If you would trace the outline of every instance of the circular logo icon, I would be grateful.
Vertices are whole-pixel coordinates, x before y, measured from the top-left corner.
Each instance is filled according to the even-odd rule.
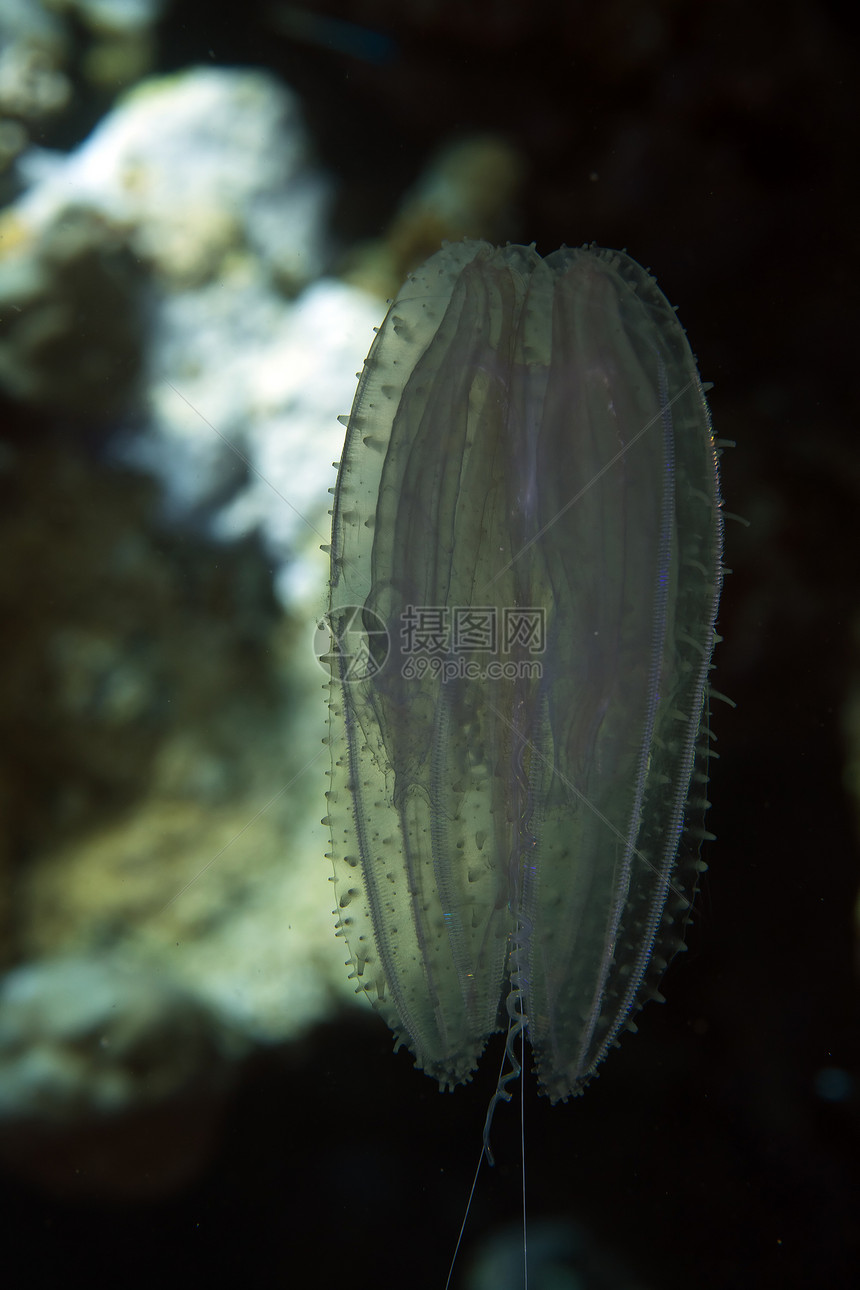
[[[335,679],[347,684],[369,679],[381,670],[388,658],[390,647],[389,635],[385,623],[375,611],[365,606],[342,606],[326,614],[317,622],[314,639],[314,650],[317,660],[324,671]]]

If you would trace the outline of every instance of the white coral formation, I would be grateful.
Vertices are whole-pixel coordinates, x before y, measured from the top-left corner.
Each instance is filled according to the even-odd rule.
[[[61,338],[68,383],[60,391],[63,406],[99,408],[91,385],[76,393],[74,380],[97,364],[106,394],[124,390],[137,365],[129,360],[126,323],[139,308],[149,320],[140,361],[144,374],[138,402],[127,419],[135,428],[114,442],[118,456],[157,475],[164,485],[166,510],[176,519],[193,519],[224,540],[259,531],[274,561],[277,588],[287,604],[326,579],[317,548],[326,538],[331,463],[339,454],[343,434],[335,418],[347,409],[378,307],[362,291],[320,276],[326,260],[325,220],[330,183],[312,162],[297,97],[267,73],[243,70],[199,69],[144,83],[118,104],[84,143],[68,157],[27,155],[28,189],[6,216],[0,252],[0,378],[15,397],[43,406],[57,404],[57,380],[44,360],[46,329],[55,315],[108,321],[94,336],[75,325]],[[76,251],[88,262],[112,245],[123,247],[142,273],[125,308],[104,309],[97,274],[62,275],[54,269],[71,220],[91,238]],[[114,397],[101,410],[115,412]],[[68,281],[80,288],[71,300]]]

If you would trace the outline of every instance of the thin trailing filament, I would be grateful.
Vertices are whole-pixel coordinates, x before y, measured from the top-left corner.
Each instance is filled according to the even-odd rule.
[[[490,1131],[495,1108],[500,1101],[510,1102],[512,1095],[507,1086],[522,1075],[522,1062],[516,1051],[517,1040],[520,1039],[520,1053],[529,1021],[525,1005],[527,986],[526,966],[528,959],[528,948],[531,938],[532,922],[521,913],[517,917],[516,927],[512,935],[509,959],[509,974],[511,986],[506,998],[506,1009],[509,1018],[505,1049],[505,1062],[510,1066],[506,1072],[503,1068],[488,1107],[483,1132],[483,1148],[490,1166],[494,1164],[494,1157],[490,1145]]]

